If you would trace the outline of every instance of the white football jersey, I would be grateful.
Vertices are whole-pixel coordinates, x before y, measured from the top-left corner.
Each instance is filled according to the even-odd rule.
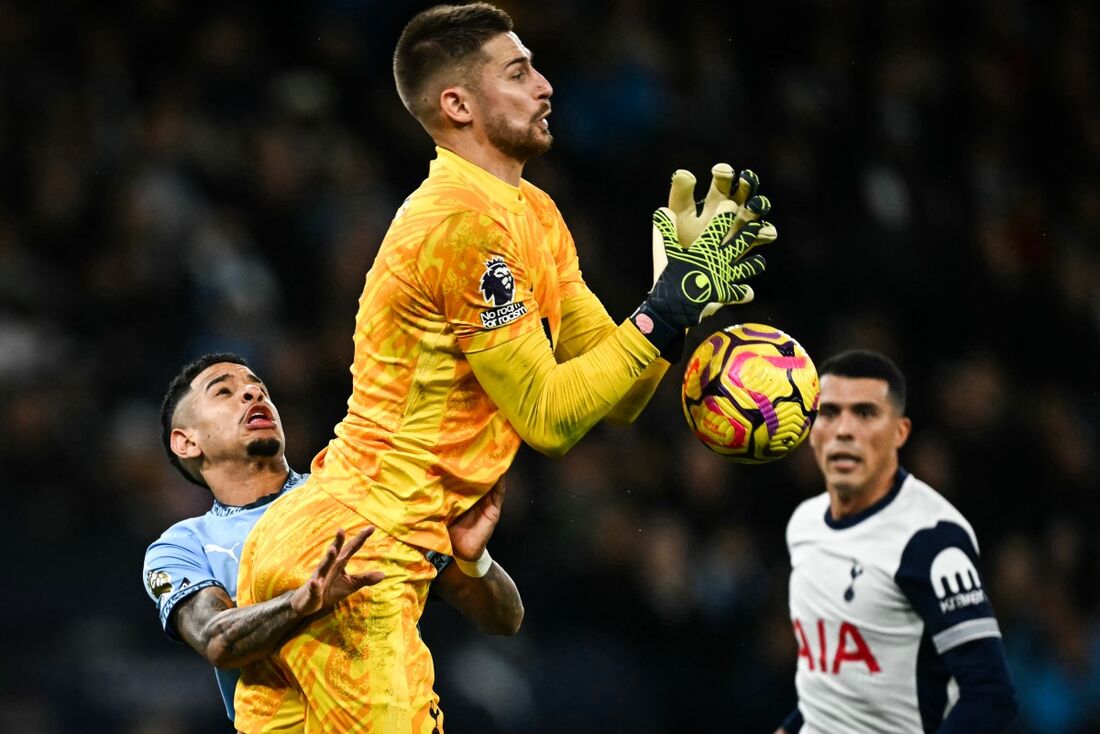
[[[793,513],[786,532],[792,568],[789,590],[792,623],[799,650],[796,685],[803,726],[798,734],[922,734],[936,729],[958,696],[939,656],[955,647],[980,638],[1001,636],[977,568],[977,542],[970,524],[943,496],[901,469],[890,493],[869,509],[838,522],[831,519],[827,492],[805,501]]]

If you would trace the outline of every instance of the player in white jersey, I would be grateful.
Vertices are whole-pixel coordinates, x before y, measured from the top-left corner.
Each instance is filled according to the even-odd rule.
[[[790,610],[798,651],[796,682],[798,705],[776,734],[977,734],[1004,731],[1016,714],[1015,694],[1006,665],[999,628],[979,573],[978,544],[971,525],[946,499],[899,465],[898,452],[909,436],[911,425],[905,414],[905,379],[894,363],[876,352],[856,350],[840,354],[821,365],[821,407],[809,439],[828,491],[802,503],[793,513],[786,532],[791,561]]]
[[[184,366],[168,389],[162,408],[163,439],[171,461],[188,479],[212,491],[215,503],[205,515],[173,524],[146,552],[143,574],[147,592],[157,605],[161,624],[170,638],[184,641],[215,666],[216,677],[230,719],[234,719],[233,702],[239,666],[266,656],[307,616],[326,611],[352,593],[379,580],[382,574],[347,575],[344,570],[348,560],[369,537],[371,528],[348,540],[339,531],[308,583],[276,599],[240,609],[235,604],[240,550],[251,528],[275,499],[301,485],[307,477],[290,470],[284,455],[285,438],[279,414],[266,389],[239,355],[214,353]],[[439,573],[432,588],[488,634],[515,634],[522,620],[523,609],[518,590],[506,572],[488,557],[485,547],[499,517],[504,485],[500,483],[481,502],[449,528],[458,563],[440,553],[425,552]],[[273,713],[269,730],[300,731],[302,709],[289,695],[285,706]]]

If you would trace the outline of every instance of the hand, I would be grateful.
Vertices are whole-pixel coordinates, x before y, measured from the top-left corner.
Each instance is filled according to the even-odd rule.
[[[293,592],[290,603],[293,610],[301,616],[306,616],[333,606],[361,588],[375,584],[385,578],[381,572],[370,572],[362,574],[348,574],[345,570],[348,561],[362,547],[366,540],[374,531],[374,526],[368,526],[345,544],[345,530],[338,530],[334,539],[313,575],[307,582]]]
[[[676,215],[678,241],[689,246],[697,239],[717,212],[718,205],[723,201],[731,201],[736,205],[735,214],[740,213],[741,209],[751,197],[756,195],[759,185],[759,177],[747,168],[740,173],[734,186],[734,169],[726,163],[719,163],[711,168],[712,177],[711,184],[705,199],[697,203],[694,197],[696,178],[690,171],[681,169],[674,172],[670,187],[668,208]],[[775,240],[778,234],[772,225],[763,227],[757,238],[757,244],[764,244]],[[654,282],[660,273],[654,272]]]
[[[698,323],[723,305],[750,302],[754,295],[751,287],[740,282],[763,271],[766,263],[761,255],[746,256],[758,243],[759,235],[767,224],[759,219],[770,210],[770,202],[763,196],[752,196],[742,208],[731,200],[718,201],[716,213],[696,240],[687,247],[681,245],[677,232],[677,218],[671,210],[662,207],[653,214],[653,223],[661,241],[654,248],[654,266],[659,275],[647,298],[631,318],[642,333],[660,348],[679,338],[685,329]]]
[[[448,527],[453,555],[458,559],[474,563],[481,557],[500,518],[505,491],[505,482],[502,476],[484,497],[459,517]]]

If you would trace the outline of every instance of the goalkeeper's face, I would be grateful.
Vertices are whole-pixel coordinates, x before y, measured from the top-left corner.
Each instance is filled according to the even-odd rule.
[[[909,419],[900,414],[898,407],[889,398],[887,381],[874,378],[852,378],[827,373],[821,379],[820,408],[810,435],[810,440],[817,463],[823,474],[828,488],[846,498],[868,493],[875,494],[889,490],[898,465],[897,451],[907,440],[910,430]]]
[[[191,390],[177,414],[177,425],[186,426],[207,467],[222,462],[239,462],[283,457],[285,438],[278,410],[271,400],[265,384],[246,366],[230,363],[216,363],[203,371],[191,382]]]
[[[507,156],[522,163],[549,150],[554,139],[549,130],[550,98],[554,90],[548,80],[533,67],[531,53],[513,32],[496,37],[485,44],[483,50],[487,59],[481,68],[481,76],[476,87],[477,116],[488,143]]]

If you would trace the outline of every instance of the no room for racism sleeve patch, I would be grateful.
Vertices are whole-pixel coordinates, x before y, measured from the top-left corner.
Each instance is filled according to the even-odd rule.
[[[479,288],[487,305],[492,307],[480,313],[481,324],[488,329],[497,328],[512,322],[529,313],[524,302],[514,302],[515,290],[515,280],[509,267],[502,257],[493,257],[485,262],[485,270],[480,279]]]

